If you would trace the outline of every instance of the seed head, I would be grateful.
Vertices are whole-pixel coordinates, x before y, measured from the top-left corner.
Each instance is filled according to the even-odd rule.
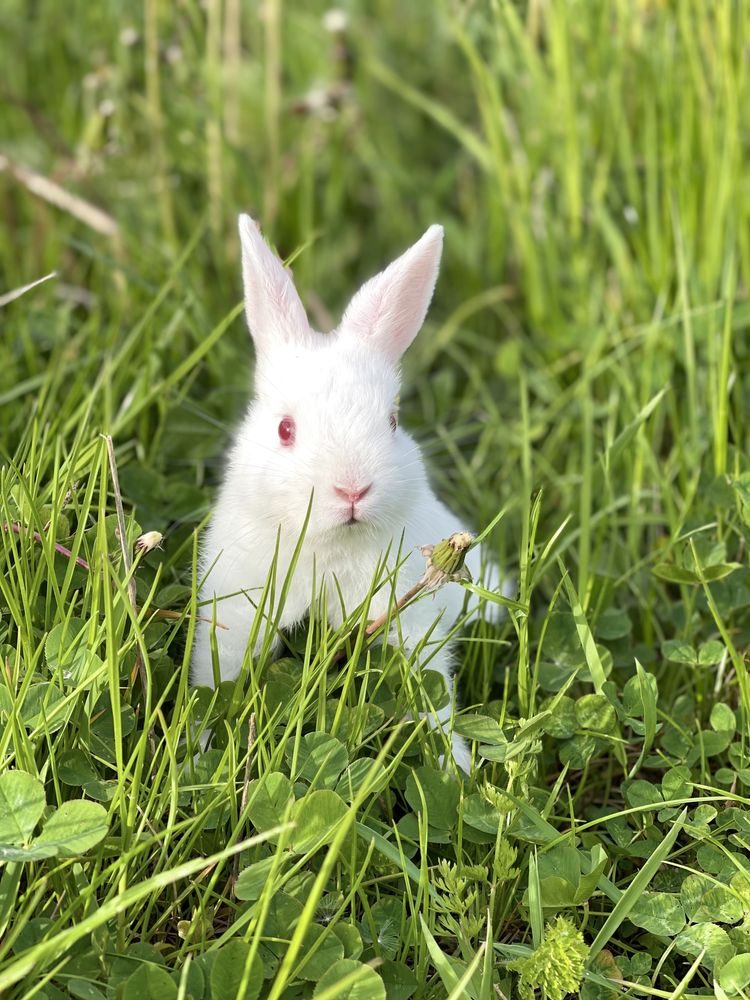
[[[339,34],[343,33],[347,30],[349,22],[349,17],[346,11],[340,8],[331,8],[323,14],[322,21],[324,29],[332,34]]]
[[[158,547],[160,548],[163,537],[163,534],[157,531],[149,531],[139,536],[135,543],[135,550],[139,553],[147,553]]]

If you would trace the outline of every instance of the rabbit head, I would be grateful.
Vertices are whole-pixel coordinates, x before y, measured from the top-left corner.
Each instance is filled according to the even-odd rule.
[[[239,222],[246,314],[256,351],[255,396],[233,452],[232,475],[237,502],[253,506],[253,514],[299,533],[310,507],[307,536],[353,541],[358,534],[400,531],[426,478],[418,446],[398,426],[399,360],[422,326],[437,278],[442,245],[442,228],[434,224],[408,251],[363,286],[350,303],[338,328],[328,335],[312,330],[290,274],[265,242],[252,218],[242,215]]]

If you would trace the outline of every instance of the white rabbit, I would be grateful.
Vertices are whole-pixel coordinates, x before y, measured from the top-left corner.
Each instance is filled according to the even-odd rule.
[[[426,563],[417,546],[441,540],[465,526],[431,491],[418,444],[398,425],[399,361],[423,324],[438,274],[443,228],[433,224],[418,242],[356,293],[337,330],[325,336],[312,330],[290,276],[248,215],[239,219],[246,313],[256,352],[255,396],[234,441],[213,517],[203,541],[201,602],[215,601],[216,639],[221,679],[236,679],[244,661],[256,607],[276,553],[277,600],[309,509],[309,522],[279,621],[281,629],[298,623],[309,610],[313,587],[325,587],[328,618],[334,628],[364,601],[386,552],[393,567],[402,552],[396,593],[402,594],[422,577]],[[458,584],[446,584],[432,597],[424,597],[399,613],[398,638],[409,655],[431,634],[419,656],[453,688],[451,658],[446,644],[434,651],[461,615],[465,593]],[[193,683],[213,686],[211,625],[199,623],[192,665]],[[451,734],[454,762],[468,774],[471,756],[462,737]],[[368,612],[372,619],[385,610],[392,591],[388,584],[376,592]],[[448,705],[429,723],[450,729],[454,706]],[[476,580],[479,570],[479,552],[475,548],[466,560]],[[211,603],[204,605],[203,616],[212,615]],[[258,633],[258,646],[266,629],[263,621]]]

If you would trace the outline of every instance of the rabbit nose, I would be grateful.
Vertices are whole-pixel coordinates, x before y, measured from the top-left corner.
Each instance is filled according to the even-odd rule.
[[[356,487],[350,488],[348,487],[334,486],[334,492],[348,503],[353,505],[357,503],[368,493],[372,486],[372,482],[364,487]]]

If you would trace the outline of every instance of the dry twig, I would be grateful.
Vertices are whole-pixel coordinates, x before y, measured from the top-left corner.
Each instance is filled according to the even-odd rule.
[[[14,162],[6,155],[0,152],[0,172],[6,171],[31,193],[66,212],[102,235],[110,237],[118,236],[119,228],[117,222],[106,212],[80,197],[68,191],[52,180],[23,165]]]
[[[29,291],[52,278],[56,277],[58,272],[54,271],[36,280],[25,285],[12,290],[0,296],[0,309],[19,298]]]

